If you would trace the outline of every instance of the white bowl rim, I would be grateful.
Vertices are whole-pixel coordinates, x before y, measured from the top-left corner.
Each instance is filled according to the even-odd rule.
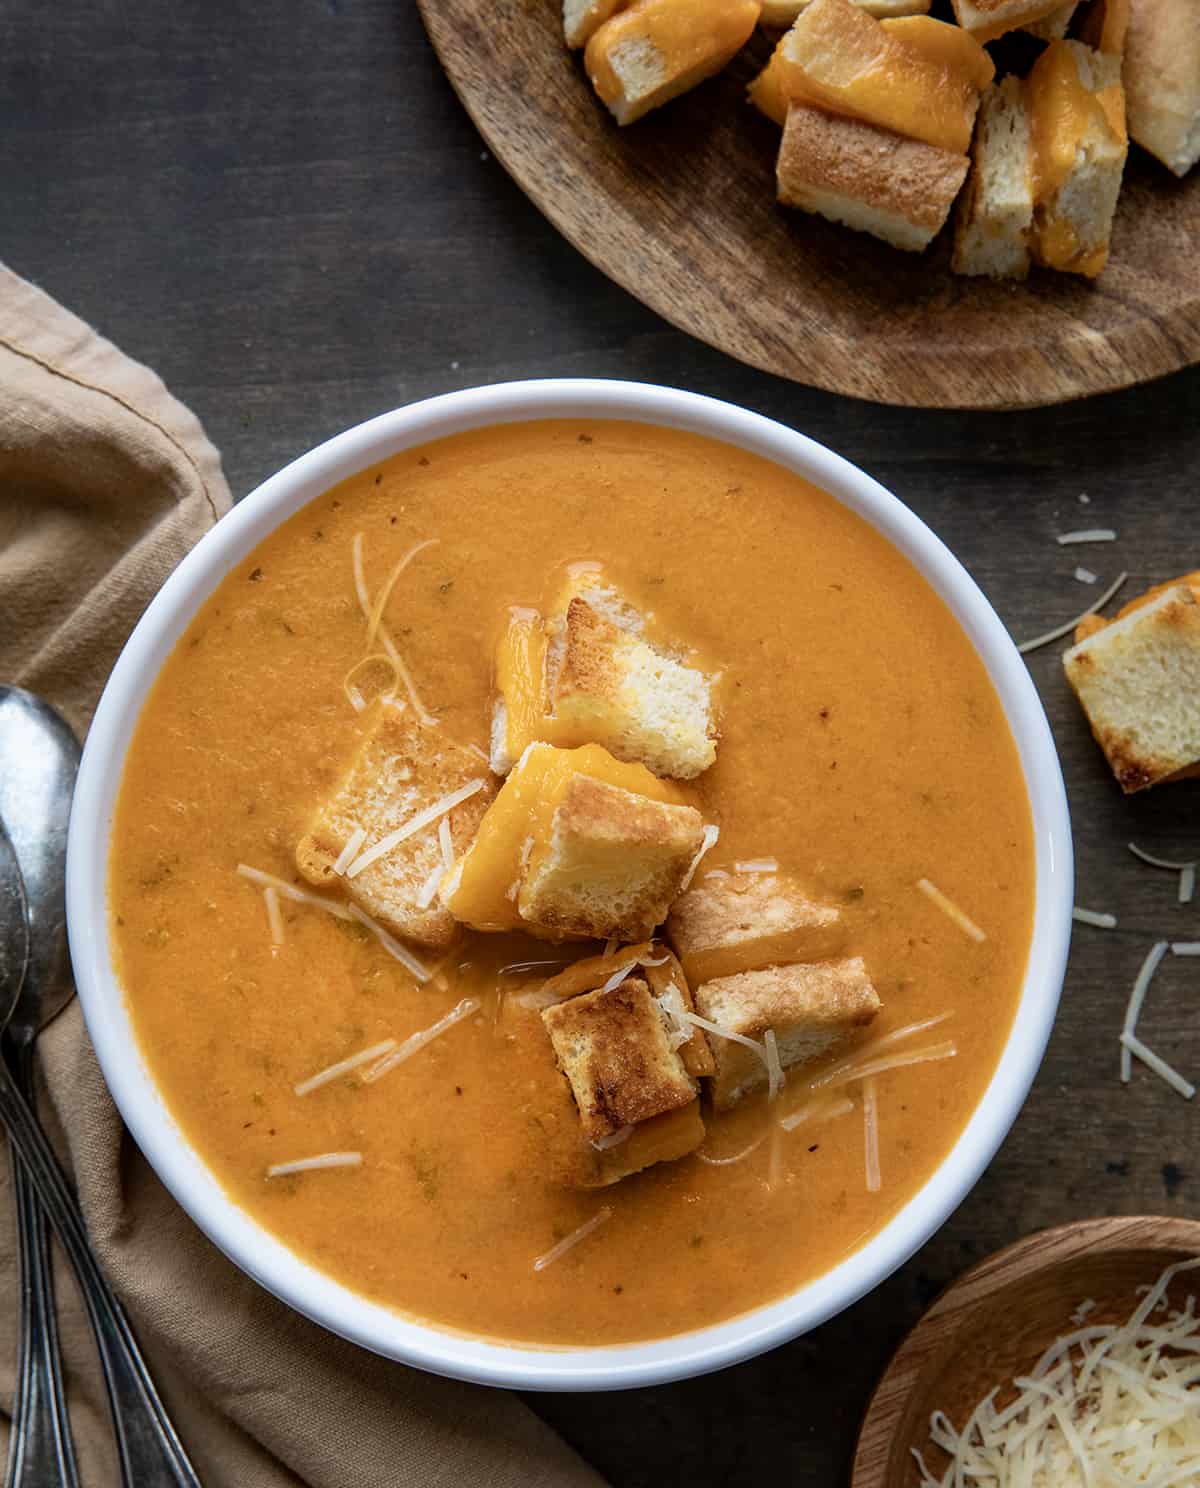
[[[242,1269],[286,1303],[336,1334],[379,1354],[437,1373],[479,1383],[531,1390],[609,1390],[665,1383],[726,1367],[804,1334],[848,1307],[884,1280],[932,1236],[965,1197],[994,1156],[1019,1112],[1041,1062],[1057,1010],[1070,938],[1074,866],[1066,794],[1051,731],[1025,664],[986,598],[958,560],[918,517],[869,475],[808,437],[750,410],[694,393],[649,384],[582,378],[509,382],[441,395],[371,418],[300,456],[238,503],[186,556],[148,607],[113,668],[86,741],[72,813],[67,868],[68,927],[79,996],[98,1060],[126,1125],[157,1175],[202,1231]],[[1031,808],[1036,860],[1035,915],[1025,979],[1012,1029],[989,1086],[949,1154],[928,1181],[883,1228],[831,1270],[797,1291],[724,1322],[666,1339],[589,1348],[510,1344],[476,1338],[408,1317],[360,1296],[304,1261],[234,1204],[176,1126],[143,1061],[110,959],[106,929],[106,869],[112,814],[127,747],[146,696],[168,652],[219,580],[282,521],[340,481],[406,448],[485,425],[551,419],[624,419],[695,432],[743,448],[800,474],[864,517],[912,562],[952,611],[985,665],[1018,748]]]

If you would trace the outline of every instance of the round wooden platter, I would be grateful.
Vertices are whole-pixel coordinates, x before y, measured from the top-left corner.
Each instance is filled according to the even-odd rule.
[[[861,1428],[850,1488],[914,1488],[920,1480],[910,1448],[921,1450],[935,1476],[945,1471],[945,1457],[927,1441],[930,1414],[942,1409],[960,1428],[976,1404],[994,1388],[1031,1367],[1055,1339],[1079,1326],[1072,1316],[1085,1300],[1095,1304],[1087,1313],[1087,1323],[1124,1322],[1140,1300],[1139,1288],[1151,1286],[1168,1266],[1200,1255],[1200,1220],[1133,1216],[1082,1221],[1037,1233],[985,1260],[947,1289],[926,1313],[899,1349],[875,1392]],[[1181,1278],[1168,1294],[1176,1305],[1200,1288],[1200,1272]]]
[[[598,267],[670,322],[752,366],[831,391],[895,405],[1002,409],[1048,404],[1135,384],[1200,361],[1200,167],[1182,182],[1139,150],[1131,152],[1107,269],[1096,284],[1039,270],[1025,283],[966,280],[949,272],[949,232],[924,255],[905,254],[866,236],[775,205],[774,164],[780,132],[744,102],[745,88],[770,51],[761,35],[718,77],[625,130],[619,129],[592,93],[578,57],[567,53],[561,35],[561,0],[417,0],[445,71],[492,152],[549,220]]]

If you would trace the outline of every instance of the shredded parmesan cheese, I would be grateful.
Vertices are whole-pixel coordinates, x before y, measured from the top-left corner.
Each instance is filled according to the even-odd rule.
[[[366,704],[361,693],[357,688],[350,684],[344,684],[346,695],[349,701],[356,712],[361,712],[365,710]]]
[[[1167,941],[1154,944],[1144,959],[1135,979],[1127,1005],[1123,1026],[1120,1074],[1123,1083],[1129,1083],[1132,1074],[1131,1049],[1124,1041],[1124,1036],[1135,1034],[1140,1016],[1150,984],[1168,948]]]
[[[766,1029],[763,1039],[768,1077],[768,1100],[773,1102],[784,1089],[784,1075],[778,1052],[776,1035],[774,1029]]]
[[[377,637],[385,655],[405,687],[414,708],[423,726],[435,726],[438,720],[425,709],[408,669],[385,626],[378,621],[371,637],[372,641]],[[370,629],[373,611],[365,579],[363,560],[363,534],[359,531],[352,540],[352,567],[355,588],[361,611]]]
[[[598,1212],[533,1262],[533,1271],[539,1272],[559,1259],[611,1218],[613,1211],[609,1206],[603,1206]]]
[[[484,779],[477,778],[443,797],[418,813],[402,826],[386,836],[365,852],[361,853],[346,870],[346,877],[352,879],[380,858],[391,852],[402,842],[433,823],[457,806],[484,788]]]
[[[1121,1036],[1122,1047],[1137,1058],[1187,1100],[1193,1099],[1196,1093],[1196,1087],[1188,1081],[1170,1065],[1134,1035],[1124,1031]]]
[[[1072,918],[1077,922],[1104,929],[1111,929],[1116,928],[1118,921],[1114,914],[1107,912],[1097,912],[1077,906],[1072,910]]]
[[[740,1044],[753,1050],[762,1061],[769,1077],[770,1069],[767,1051],[764,1045],[749,1037],[736,1033],[681,1007],[676,1016],[681,1018],[685,1022],[701,1028],[714,1035]]]
[[[848,1099],[842,1098],[831,1101],[817,1101],[809,1102],[780,1120],[778,1124],[783,1131],[789,1132],[804,1124],[814,1120],[831,1120],[854,1111],[854,1102]]]
[[[444,863],[439,862],[423,884],[416,897],[415,903],[418,908],[423,910],[429,907],[437,893],[438,887],[446,871]]]
[[[700,862],[716,843],[719,839],[720,829],[716,825],[708,824],[703,827],[703,838],[701,846],[692,861],[680,885],[679,893],[685,891],[690,885]]]
[[[449,814],[441,818],[438,825],[438,833],[443,865],[447,870],[453,867],[455,859]]]
[[[469,997],[462,1000],[448,1013],[427,1028],[412,1035],[367,1070],[362,1077],[363,1083],[372,1083],[409,1058],[456,1024],[479,1011],[480,1003],[478,999]]]
[[[605,993],[616,989],[637,966],[639,962],[635,959],[622,965],[608,977],[599,990]]]
[[[810,1089],[833,1088],[888,1072],[894,1069],[956,1057],[958,1048],[953,1041],[947,1040],[915,1050],[906,1050],[884,1055],[874,1059],[848,1061],[825,1073],[812,1082]]]
[[[625,1142],[632,1134],[634,1130],[633,1125],[626,1125],[590,1143],[597,1151],[607,1151]]]
[[[982,942],[986,939],[986,934],[966,913],[928,879],[922,878],[918,880],[917,887],[967,934],[975,941]]]
[[[1190,903],[1194,896],[1196,871],[1197,865],[1196,861],[1182,861],[1163,859],[1146,852],[1130,841],[1127,845],[1130,851],[1143,862],[1153,867],[1179,873],[1178,902],[1182,904]]]
[[[546,960],[532,960],[509,963],[499,968],[498,975],[502,976],[511,975],[521,975],[536,971],[543,971],[549,968],[561,968],[567,964],[563,959],[548,959]]]
[[[284,944],[284,927],[279,904],[278,890],[272,886],[268,886],[263,891],[263,895],[267,918],[272,942],[275,947]]]
[[[871,1192],[878,1192],[881,1187],[881,1177],[878,1138],[878,1112],[876,1084],[873,1075],[863,1079],[864,1150],[866,1188]]]
[[[666,1027],[670,1047],[673,1052],[692,1040],[693,1032],[684,1015],[686,1011],[681,991],[673,979],[663,992],[656,1000]]]
[[[1093,585],[1098,581],[1098,576],[1094,573],[1082,566],[1077,566],[1074,572],[1074,576],[1076,580],[1084,584]]]
[[[261,887],[272,887],[282,897],[320,909],[340,919],[352,918],[350,908],[336,901],[299,888],[273,875],[239,862],[236,872]]]
[[[348,911],[349,917],[361,924],[375,937],[384,949],[404,966],[421,983],[428,982],[432,974],[429,968],[357,905],[350,905]]]
[[[361,848],[367,834],[366,829],[360,826],[356,826],[334,863],[332,871],[335,875],[342,876]]]
[[[615,937],[607,939],[602,955],[606,959],[611,958],[619,946],[619,939]]]
[[[1112,542],[1116,540],[1117,534],[1115,530],[1108,528],[1092,528],[1076,530],[1058,535],[1057,542],[1061,545],[1069,545],[1085,543]]]
[[[1018,644],[1017,650],[1024,655],[1053,642],[1073,631],[1078,624],[1089,615],[1098,612],[1111,600],[1127,580],[1128,576],[1127,572],[1122,572],[1103,594],[1075,618],[1028,641]]]
[[[941,1410],[930,1418],[930,1439],[950,1460],[941,1478],[933,1475],[920,1452],[913,1449],[922,1488],[1132,1488],[1184,1488],[1199,1481],[1200,1469],[1200,1325],[1192,1296],[1179,1311],[1168,1311],[1167,1290],[1176,1275],[1200,1265],[1200,1259],[1167,1269],[1123,1325],[1079,1326],[1096,1305],[1089,1299],[1074,1313],[1075,1330],[1054,1342],[1028,1374],[1017,1376],[1005,1390],[1015,1390],[1016,1398],[1002,1409],[995,1408],[1000,1386],[978,1403],[960,1433]]]
[[[734,868],[736,872],[750,874],[771,874],[777,872],[779,867],[777,859],[769,857],[755,859],[735,861]]]
[[[419,553],[438,543],[439,539],[431,538],[423,541],[412,548],[394,567],[378,594],[368,617],[366,648],[370,650],[395,584],[402,573]]]
[[[756,1139],[745,1148],[731,1156],[723,1158],[712,1157],[697,1149],[694,1155],[702,1162],[711,1166],[723,1166],[736,1164],[744,1160],[755,1152],[766,1138],[768,1132],[764,1130]]]
[[[274,1178],[302,1172],[343,1167],[360,1166],[363,1160],[361,1153],[356,1151],[336,1151],[324,1153],[313,1157],[275,1164],[268,1167],[266,1174],[267,1178]]]
[[[297,1096],[302,1097],[362,1065],[387,1053],[396,1046],[396,1039],[389,1038],[339,1061],[306,1080],[294,1085],[294,1092]]]
[[[1172,942],[1171,947],[1172,954],[1179,956],[1200,956],[1200,941],[1184,942]]]

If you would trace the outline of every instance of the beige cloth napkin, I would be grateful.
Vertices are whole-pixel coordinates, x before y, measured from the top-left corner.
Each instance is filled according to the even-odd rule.
[[[408,1488],[539,1488],[598,1488],[602,1481],[513,1396],[425,1375],[358,1350],[293,1313],[233,1267],[176,1206],[125,1133],[95,1060],[77,1003],[72,1003],[40,1040],[50,1119],[71,1164],[96,1252],[129,1312],[164,1398],[207,1488]],[[231,504],[218,457],[198,422],[149,370],[133,362],[41,292],[0,266],[0,680],[16,682],[55,702],[82,734],[114,659],[134,623],[174,564]],[[73,1424],[83,1480],[89,1487],[117,1482],[106,1400],[84,1313],[60,1259],[58,1286]],[[0,1400],[11,1403],[15,1369],[17,1283],[8,1163],[0,1163]]]

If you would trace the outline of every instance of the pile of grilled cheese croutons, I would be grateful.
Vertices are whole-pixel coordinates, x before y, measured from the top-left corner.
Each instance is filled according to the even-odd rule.
[[[702,1087],[712,1111],[726,1110],[757,1089],[781,1085],[785,1070],[812,1062],[873,1019],[881,1004],[861,959],[846,954],[846,930],[840,908],[815,897],[772,859],[730,870],[698,869],[719,834],[692,802],[687,785],[714,763],[718,740],[716,682],[686,649],[651,643],[645,618],[594,565],[574,568],[544,614],[524,606],[509,611],[495,658],[491,757],[448,740],[436,725],[379,700],[337,783],[312,814],[296,847],[296,864],[310,883],[340,887],[371,922],[416,947],[447,948],[462,932],[520,932],[555,943],[605,941],[604,953],[578,959],[534,991],[531,1005],[574,1100],[581,1139],[566,1182],[598,1187],[695,1149],[703,1139]]]
[[[596,92],[621,125],[629,124],[723,69],[760,26],[770,31],[787,26],[767,65],[749,87],[749,101],[783,130],[776,171],[778,201],[875,235],[904,250],[922,251],[945,225],[957,200],[952,267],[960,274],[1020,279],[1033,263],[1094,278],[1104,267],[1130,136],[1180,177],[1200,159],[1200,7],[1192,0],[953,0],[953,21],[932,18],[927,0],[563,0],[567,46],[584,49],[584,66]],[[1020,29],[1046,43],[1027,74],[1000,77],[985,44]]]

